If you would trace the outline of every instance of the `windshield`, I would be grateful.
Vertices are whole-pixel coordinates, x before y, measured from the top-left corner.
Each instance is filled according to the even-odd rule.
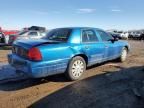
[[[56,41],[67,42],[72,30],[70,29],[64,28],[60,28],[62,29],[54,29],[48,32],[46,36],[47,37],[43,37],[46,39]]]

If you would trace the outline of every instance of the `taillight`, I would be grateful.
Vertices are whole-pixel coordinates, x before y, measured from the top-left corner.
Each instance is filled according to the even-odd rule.
[[[41,51],[40,53],[39,49],[34,47],[34,48],[29,49],[28,54],[28,58],[31,60],[39,61],[42,60]]]

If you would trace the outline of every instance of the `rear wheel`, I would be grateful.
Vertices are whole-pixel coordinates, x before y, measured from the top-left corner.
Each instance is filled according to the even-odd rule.
[[[126,60],[127,56],[127,54],[128,52],[126,47],[125,46],[122,50],[121,55],[119,59],[120,62],[124,62]]]
[[[84,72],[85,72],[86,68],[86,64],[85,60],[81,57],[79,56],[77,56],[73,58],[70,62],[67,69],[66,76],[71,80],[76,80],[80,79]]]

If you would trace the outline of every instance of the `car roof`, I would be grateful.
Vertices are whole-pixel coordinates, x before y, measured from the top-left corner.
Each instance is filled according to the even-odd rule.
[[[103,30],[98,28],[92,27],[64,27],[60,28],[54,28],[57,29],[92,29],[101,30]]]
[[[35,32],[46,33],[44,32],[46,31],[42,32],[38,30],[29,30],[24,32],[26,32],[26,33],[31,32]]]
[[[26,32],[38,32],[40,31],[33,30],[29,30]]]

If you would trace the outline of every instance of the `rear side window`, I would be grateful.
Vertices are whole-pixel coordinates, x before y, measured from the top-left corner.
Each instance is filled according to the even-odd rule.
[[[19,32],[18,35],[23,35],[27,33],[27,31],[21,31],[23,32]]]
[[[109,41],[114,38],[109,34],[103,31],[98,30],[97,32],[98,32],[103,42],[104,41]]]
[[[82,42],[97,42],[98,40],[97,36],[96,35],[95,31],[91,30],[83,30],[82,33]]]
[[[67,42],[72,31],[72,29],[62,28],[58,29],[54,29],[48,32],[45,38],[49,40],[58,41],[63,42]]]
[[[30,32],[29,35],[32,36],[38,36],[38,33],[36,32]]]

